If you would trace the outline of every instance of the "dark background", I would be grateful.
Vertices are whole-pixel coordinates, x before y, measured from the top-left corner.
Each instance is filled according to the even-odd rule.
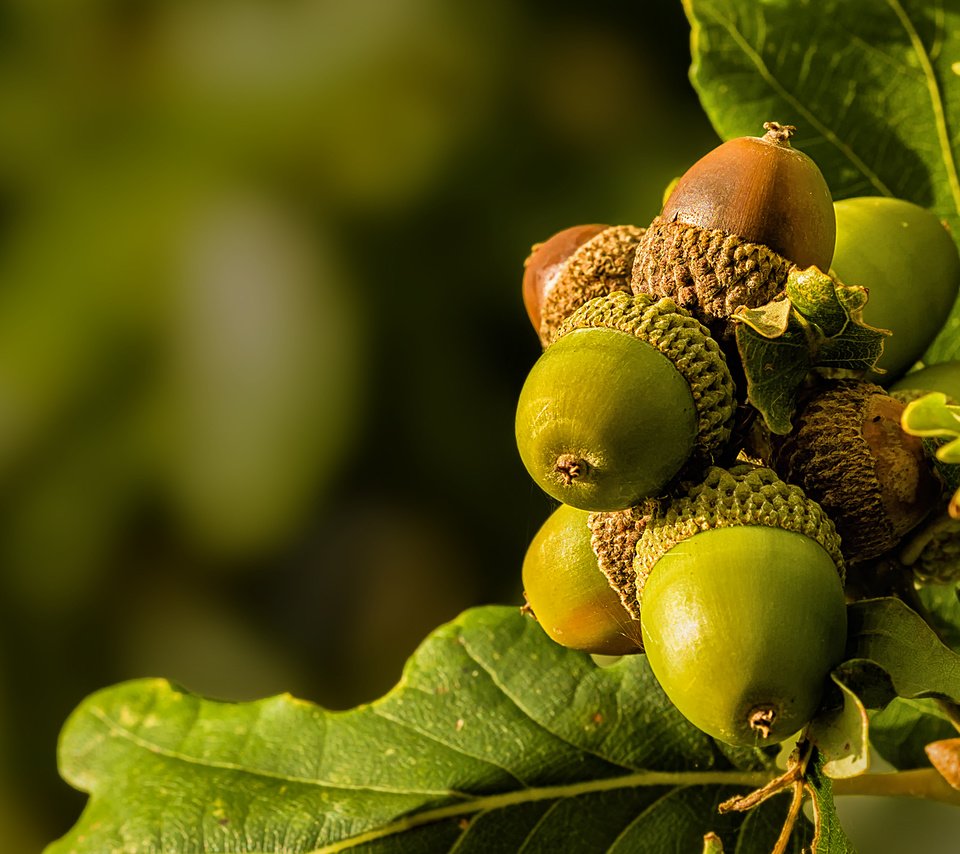
[[[645,225],[658,211],[664,186],[717,141],[687,80],[688,28],[679,2],[451,2],[447,0],[93,0],[85,2],[9,0],[0,10],[0,387],[0,833],[6,852],[35,851],[73,824],[85,800],[56,776],[56,735],[69,712],[90,692],[127,678],[163,675],[207,696],[240,700],[286,691],[335,709],[374,699],[396,682],[405,659],[432,628],[474,604],[520,602],[520,564],[528,541],[552,506],[521,469],[513,441],[513,412],[520,385],[540,350],[519,298],[522,264],[531,244],[581,221]]]

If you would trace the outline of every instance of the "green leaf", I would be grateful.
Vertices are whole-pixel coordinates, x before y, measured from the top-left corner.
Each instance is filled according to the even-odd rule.
[[[862,322],[861,310],[866,301],[866,289],[846,286],[814,267],[789,273],[784,295],[756,309],[739,308],[731,317],[737,324],[735,335],[747,382],[747,399],[762,415],[771,431],[782,435],[790,432],[798,393],[808,373],[815,368],[837,371],[866,371],[872,369],[881,354],[886,331],[872,328]]]
[[[894,196],[931,209],[949,225],[956,240],[960,235],[960,137],[952,130],[960,103],[960,9],[957,5],[914,0],[819,0],[815,3],[780,0],[756,3],[739,0],[683,0],[692,29],[692,63],[690,76],[708,116],[722,139],[761,134],[763,122],[773,120],[799,128],[792,142],[812,157],[823,172],[835,199],[866,195]],[[929,362],[960,358],[960,302],[924,359]]]
[[[690,76],[708,116],[723,139],[759,134],[765,121],[793,124],[799,129],[795,142],[818,162],[836,199],[868,194],[895,196],[929,207],[950,222],[956,234],[960,225],[960,181],[957,169],[958,152],[949,130],[948,117],[960,100],[960,82],[953,66],[960,58],[960,16],[956,6],[917,0],[822,0],[816,3],[778,2],[749,3],[742,0],[684,0],[692,28],[693,60]]]
[[[940,392],[932,392],[907,403],[901,416],[901,424],[905,432],[930,440],[942,440],[935,445],[934,459],[937,470],[941,473],[946,484],[953,488],[958,480],[957,464],[960,464],[960,406],[951,405],[946,395]],[[948,506],[949,515],[955,519],[960,518],[960,489],[955,488]]]
[[[942,641],[955,651],[960,653],[960,591],[955,583],[947,584],[927,584],[920,587],[917,594],[926,612],[926,616]]]
[[[948,403],[947,396],[940,392],[931,392],[910,402],[905,406],[901,419],[903,427],[908,433],[916,436],[955,439],[960,435],[960,407]],[[960,461],[960,453],[955,457],[949,452],[953,442],[938,448],[937,455],[940,459],[950,462]]]
[[[796,396],[812,366],[807,336],[800,324],[791,316],[788,326],[782,334],[769,338],[759,332],[755,326],[737,323],[735,338],[745,372],[748,400],[761,414],[770,430],[777,434],[784,435],[790,432],[796,407]],[[740,320],[743,315],[735,314],[732,319]]]
[[[59,755],[62,775],[91,798],[77,826],[46,850],[51,854],[128,850],[300,852],[368,851],[511,852],[519,849],[642,852],[701,849],[705,834],[714,830],[732,851],[767,854],[779,832],[787,805],[779,797],[743,816],[717,814],[719,802],[768,782],[776,773],[768,752],[723,748],[686,722],[664,696],[641,655],[604,668],[551,642],[537,624],[511,607],[473,609],[431,635],[409,661],[400,684],[380,701],[337,714],[285,695],[242,705],[203,700],[155,679],[111,687],[85,700],[64,726]],[[790,844],[796,854],[811,835],[805,823]]]
[[[924,749],[929,743],[956,735],[956,730],[934,701],[929,699],[916,700],[897,698],[882,710],[871,713],[870,721],[870,737],[872,745],[883,758],[897,769],[907,769],[927,767],[931,764]]]
[[[856,854],[855,849],[841,826],[834,804],[831,779],[824,773],[823,767],[824,761],[822,756],[816,756],[808,767],[806,789],[811,794],[813,809],[818,830],[813,849],[814,854]]]
[[[866,772],[869,768],[868,717],[864,705],[851,688],[846,685],[840,672],[831,673],[831,678],[841,693],[842,703],[838,709],[821,714],[809,724],[807,737],[816,745],[823,760],[823,773],[834,779],[852,777]]]
[[[848,641],[845,656],[848,661],[864,660],[876,664],[888,676],[897,695],[912,699],[938,697],[956,702],[960,701],[960,656],[944,645],[923,618],[898,599],[887,597],[856,602],[848,606]]]

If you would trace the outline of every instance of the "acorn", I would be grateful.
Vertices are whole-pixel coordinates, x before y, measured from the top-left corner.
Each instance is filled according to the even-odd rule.
[[[534,246],[524,263],[523,298],[528,316],[544,348],[556,338],[561,323],[575,310],[590,299],[617,291],[631,293],[631,279],[636,248],[644,230],[631,225],[612,226],[597,224],[575,226],[562,230],[545,241]]]
[[[950,232],[932,211],[905,200],[886,197],[855,197],[836,202],[834,206],[837,226],[836,248],[831,265],[833,274],[846,284],[867,287],[870,296],[863,308],[863,321],[875,327],[890,330],[893,334],[884,341],[883,351],[877,363],[878,372],[871,372],[867,378],[882,385],[889,385],[911,368],[921,357],[937,335],[950,313],[960,289],[960,254]]]
[[[871,560],[896,547],[903,537],[926,517],[941,496],[941,486],[927,460],[921,439],[906,433],[899,424],[904,405],[875,384],[858,380],[839,380],[823,385],[803,404],[790,434],[784,437],[771,436],[771,452],[768,464],[783,478],[798,485],[830,515],[841,538],[844,557],[851,564]]]
[[[632,279],[633,292],[672,298],[718,334],[729,335],[725,321],[738,306],[758,307],[782,291],[792,268],[815,266],[827,272],[834,253],[835,219],[831,196],[824,177],[811,158],[789,145],[796,128],[768,121],[764,137],[741,137],[721,144],[695,163],[678,181],[660,213],[640,239]]]
[[[698,464],[722,450],[729,438],[735,408],[733,383],[722,352],[700,323],[669,300],[615,293],[586,302],[562,324],[558,339],[548,347],[533,366],[521,390],[516,415],[516,439],[521,458],[531,476],[545,492],[564,503],[584,510],[611,511],[638,505],[643,499],[660,495],[688,463]]]
[[[636,566],[642,638],[648,662],[665,693],[688,720],[712,737],[733,745],[761,747],[782,741],[800,730],[817,714],[831,670],[842,660],[846,638],[846,612],[843,585],[844,564],[837,532],[824,510],[767,468],[741,464],[728,469],[708,467],[703,480],[650,515],[637,546]]]
[[[561,504],[546,520],[530,543],[523,564],[522,573],[526,606],[551,638],[565,647],[599,655],[622,655],[640,652],[642,648],[633,559],[646,517],[639,508],[610,513],[594,514]]]
[[[940,392],[946,395],[951,404],[960,402],[960,359],[927,365],[920,369],[910,372],[890,385],[889,393],[904,402],[908,402],[929,392]]]

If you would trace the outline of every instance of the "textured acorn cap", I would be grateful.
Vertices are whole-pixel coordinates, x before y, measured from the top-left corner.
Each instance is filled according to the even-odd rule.
[[[725,232],[664,219],[658,216],[645,231],[637,248],[632,276],[632,289],[635,294],[643,293],[656,297],[669,297],[706,325],[716,328],[740,306],[755,307],[766,304],[785,288],[788,273],[797,266],[763,244],[753,243]]]
[[[606,576],[611,586],[618,594],[624,606],[634,619],[640,620],[640,612],[637,594],[634,560],[637,543],[656,503],[651,501],[635,507],[620,511],[591,513],[586,522],[591,531],[591,546],[597,557],[599,567]]]
[[[687,494],[663,503],[647,522],[638,544],[634,565],[642,608],[643,586],[658,561],[675,545],[699,533],[716,528],[743,526],[762,526],[779,528],[810,537],[821,545],[833,559],[842,582],[846,566],[840,550],[840,539],[833,523],[821,507],[805,496],[803,490],[782,480],[769,468],[742,464],[726,469],[714,466],[708,468],[702,481],[689,488]]]
[[[592,328],[607,328],[621,331],[645,341],[671,361],[690,387],[698,419],[698,449],[708,457],[722,448],[730,437],[735,410],[734,385],[722,351],[707,329],[688,313],[679,308],[672,299],[656,299],[644,294],[632,296],[620,291],[588,301],[573,313],[560,327],[557,338],[576,330]]]
[[[789,436],[772,438],[771,466],[784,478],[799,485],[830,514],[842,539],[844,557],[851,563],[873,559],[897,546],[903,536],[925,517],[940,495],[940,486],[925,459],[922,441],[901,431],[899,417],[904,405],[870,382],[844,379],[831,384],[812,398],[801,411]]]
[[[588,300],[619,291],[630,293],[635,253],[645,229],[629,225],[618,225],[607,228],[577,248],[564,263],[555,283],[545,296],[541,311],[539,335],[542,344],[545,348],[557,338],[559,328],[563,321]]]

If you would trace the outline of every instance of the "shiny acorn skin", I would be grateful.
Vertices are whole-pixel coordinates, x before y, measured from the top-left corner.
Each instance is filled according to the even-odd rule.
[[[868,375],[871,380],[883,385],[890,385],[902,376],[919,360],[937,335],[951,311],[960,289],[960,255],[952,235],[933,212],[908,201],[885,197],[855,197],[836,202],[837,240],[832,266],[832,273],[845,284],[865,286],[870,295],[863,309],[863,322],[878,328],[890,330],[893,334],[885,339],[883,351],[877,363],[878,371]]]
[[[641,606],[642,635],[649,664],[665,692],[685,717],[705,733],[732,745],[755,747],[780,742],[805,727],[821,703],[830,670],[842,660],[846,636],[846,611],[842,584],[832,557],[813,539],[792,531],[762,526],[714,528],[677,544],[661,558],[645,584]]]
[[[789,141],[796,129],[768,121],[764,126],[767,132],[761,137],[744,136],[725,142],[708,153],[687,170],[674,187],[663,208],[662,219],[725,232],[750,242],[764,245],[801,268],[816,266],[825,272],[829,269],[834,250],[836,228],[832,197],[821,171],[807,155],[791,146]]]
[[[592,533],[588,523],[590,513],[562,504],[548,517],[530,543],[523,563],[522,574],[525,598],[529,607],[548,636],[565,647],[594,654],[621,655],[636,653],[641,650],[640,624],[628,612],[598,564],[598,558],[591,544]]]

